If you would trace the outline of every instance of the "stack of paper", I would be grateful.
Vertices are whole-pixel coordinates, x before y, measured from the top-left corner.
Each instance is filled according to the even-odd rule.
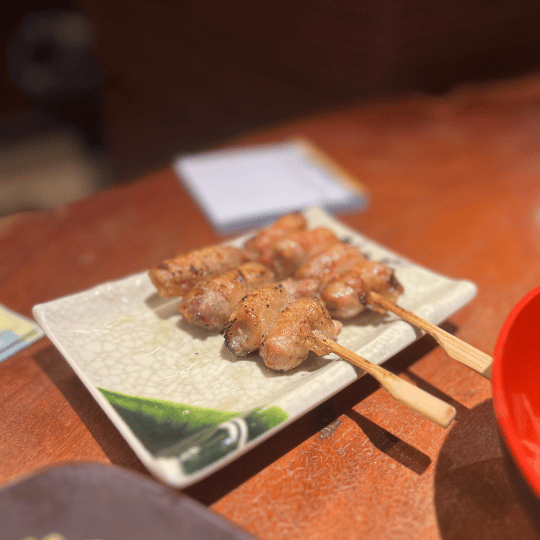
[[[292,141],[285,143],[211,152],[181,157],[175,161],[174,167],[181,180],[197,201],[216,230],[223,234],[246,228],[258,227],[284,213],[319,205],[329,211],[339,211],[363,208],[367,203],[367,192],[365,188],[315,147],[304,141]]]

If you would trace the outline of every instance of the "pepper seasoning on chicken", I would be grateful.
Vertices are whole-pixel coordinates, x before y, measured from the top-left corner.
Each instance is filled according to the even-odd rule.
[[[224,329],[234,308],[246,294],[258,288],[272,283],[275,279],[273,272],[262,264],[254,262],[249,262],[197,285],[183,297],[178,309],[186,320],[196,325],[204,327],[209,330],[220,331]]]
[[[231,316],[224,333],[225,345],[237,356],[244,356],[259,349],[264,338],[281,312],[286,306],[304,296],[312,294],[318,290],[319,283],[316,279],[296,280],[289,278],[274,285],[259,288],[244,297],[236,307]]]
[[[197,284],[238,266],[250,259],[246,251],[240,248],[229,246],[214,245],[190,252],[165,261],[150,270],[149,276],[161,296],[165,298],[179,296],[183,296]]]

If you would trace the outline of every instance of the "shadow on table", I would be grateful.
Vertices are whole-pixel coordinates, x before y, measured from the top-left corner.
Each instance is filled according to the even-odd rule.
[[[400,464],[418,475],[423,474],[427,469],[431,463],[431,459],[428,455],[407,443],[401,439],[352,409],[344,414],[355,422],[365,434],[370,441],[377,449],[390,457]]]
[[[538,538],[516,496],[509,481],[501,450],[496,420],[493,411],[492,400],[484,402],[469,410],[461,410],[459,419],[450,431],[444,443],[437,461],[435,475],[435,506],[441,538],[445,540],[460,540],[464,538],[473,538],[477,540],[514,539],[525,540]]]
[[[327,437],[329,424],[334,423],[341,415],[346,415],[357,423],[374,445],[390,457],[417,474],[422,474],[430,464],[430,458],[426,455],[352,409],[356,405],[380,388],[379,383],[369,376],[364,376],[354,382],[337,394],[284,428],[233,462],[206,478],[184,490],[186,494],[207,505],[212,504],[310,438],[323,430],[322,435]],[[436,347],[435,341],[428,337],[423,337],[387,361],[385,367],[396,374],[402,372]],[[445,329],[450,332],[456,329],[450,324],[445,324]]]

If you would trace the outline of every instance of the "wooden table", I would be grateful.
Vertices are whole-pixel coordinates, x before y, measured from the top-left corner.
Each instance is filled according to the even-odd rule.
[[[450,358],[426,336],[386,363],[391,370],[455,405],[457,420],[445,431],[397,404],[369,377],[363,377],[238,460],[184,492],[259,537],[267,539],[368,538],[383,539],[532,538],[536,536],[508,483],[499,445],[489,382]],[[231,142],[235,145],[283,140],[296,135],[310,139],[369,187],[372,201],[367,211],[341,216],[345,223],[403,255],[442,274],[474,281],[480,289],[476,298],[447,321],[444,327],[479,349],[491,354],[501,325],[514,303],[540,283],[540,78],[531,78],[495,85],[463,89],[443,97],[410,96],[403,99],[362,104],[295,121]],[[170,170],[162,171],[64,207],[13,215],[0,221],[0,303],[29,317],[33,305],[142,270],[180,250],[185,251],[220,240]],[[45,338],[0,364],[0,482],[12,481],[18,476],[52,464],[89,460],[114,464],[145,473],[144,468],[55,347]]]

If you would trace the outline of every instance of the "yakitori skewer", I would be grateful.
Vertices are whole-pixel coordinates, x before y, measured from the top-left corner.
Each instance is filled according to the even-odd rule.
[[[370,295],[372,300],[385,309],[392,312],[411,324],[423,330],[434,338],[449,356],[475,371],[487,379],[491,379],[492,358],[488,355],[466,343],[431,323],[411,312],[397,305],[375,292],[371,292]]]
[[[388,393],[396,400],[427,419],[444,428],[448,427],[455,417],[456,411],[452,406],[419,388],[378,365],[372,363],[327,337],[317,330],[313,330],[312,334],[317,340],[328,347],[341,358],[357,366],[375,378]]]

